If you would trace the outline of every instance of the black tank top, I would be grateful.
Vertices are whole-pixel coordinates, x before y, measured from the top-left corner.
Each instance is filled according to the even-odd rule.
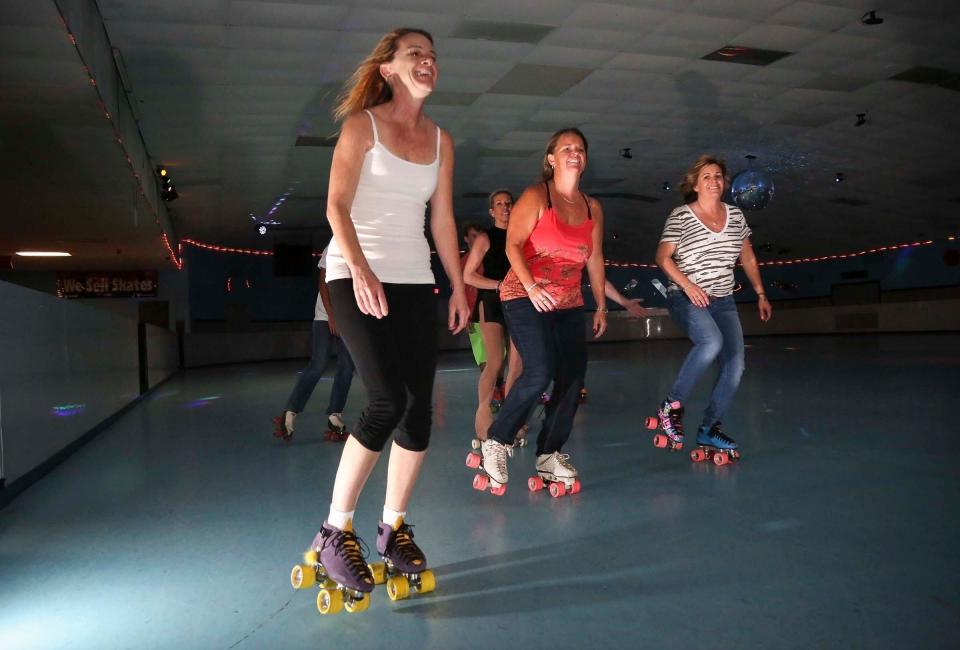
[[[510,264],[505,252],[506,238],[506,230],[493,226],[486,230],[490,242],[490,246],[482,262],[483,266],[483,276],[495,280],[502,280],[506,275],[510,268]]]

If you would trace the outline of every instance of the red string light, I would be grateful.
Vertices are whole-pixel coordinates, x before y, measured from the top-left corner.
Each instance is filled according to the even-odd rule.
[[[758,266],[785,266],[806,263],[812,263],[847,259],[889,251],[932,245],[937,240],[927,240],[879,247],[859,251],[813,257],[807,257],[788,260],[775,260],[758,262]],[[273,251],[241,248],[216,245],[187,238],[183,238],[182,243],[204,249],[227,253],[254,255],[273,255]],[[643,268],[656,269],[658,265],[654,264],[605,260],[605,266],[616,268]],[[947,236],[947,241],[954,241],[957,236]],[[314,252],[313,256],[320,256],[321,252]]]
[[[90,83],[97,93],[97,104],[104,116],[109,121],[117,143],[121,146],[124,156],[132,175],[136,182],[141,196],[146,196],[141,177],[137,172],[129,155],[123,147],[124,142],[120,131],[105,103],[92,71],[86,63],[80,50],[76,37],[71,30],[63,14],[58,10],[61,23],[71,44],[76,50],[82,66],[88,77]],[[149,201],[145,201],[154,217],[155,223],[161,229],[161,242],[168,252],[171,260],[178,270],[182,270],[183,264],[182,254],[179,258],[171,247],[168,237],[161,224],[159,213]],[[182,252],[182,245],[177,248]]]

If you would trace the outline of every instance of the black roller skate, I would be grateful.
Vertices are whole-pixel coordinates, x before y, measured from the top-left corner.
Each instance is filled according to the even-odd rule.
[[[666,448],[670,451],[678,451],[682,449],[684,440],[683,425],[682,421],[684,409],[680,402],[665,400],[662,404],[656,416],[646,418],[646,429],[655,430],[659,427],[663,430],[662,434],[656,434],[653,438],[653,445],[658,448]]]
[[[325,440],[333,442],[343,442],[350,435],[345,424],[341,418],[341,414],[336,413],[328,415],[327,429],[324,435]]]

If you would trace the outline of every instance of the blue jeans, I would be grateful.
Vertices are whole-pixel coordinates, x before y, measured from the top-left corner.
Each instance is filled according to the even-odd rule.
[[[523,361],[522,373],[512,387],[488,433],[489,437],[505,444],[512,444],[519,429],[524,425],[530,412],[553,381],[552,397],[545,408],[545,415],[537,441],[537,455],[560,451],[569,437],[579,402],[579,392],[583,388],[587,361],[583,309],[577,308],[542,313],[537,311],[528,298],[521,298],[502,303],[508,331]]]
[[[296,413],[302,412],[328,364],[330,353],[336,349],[337,355],[337,367],[326,414],[342,413],[344,408],[352,381],[354,366],[351,356],[338,337],[331,335],[327,321],[314,320],[312,332],[312,353],[309,364],[302,370],[295,386],[287,402],[286,410]]]
[[[673,321],[687,334],[694,344],[693,349],[689,352],[667,397],[671,401],[678,401],[684,404],[695,383],[703,373],[715,360],[719,361],[720,373],[713,387],[710,402],[704,413],[703,426],[708,427],[722,420],[737,390],[744,368],[744,346],[742,329],[733,296],[712,299],[706,308],[696,307],[682,291],[673,291],[668,294],[668,308]]]

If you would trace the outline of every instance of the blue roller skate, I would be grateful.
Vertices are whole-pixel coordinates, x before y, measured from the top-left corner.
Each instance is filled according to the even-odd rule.
[[[737,442],[723,433],[720,422],[716,422],[709,428],[702,426],[698,429],[697,439],[698,449],[691,451],[691,460],[697,462],[712,460],[716,466],[720,466],[731,463],[740,458]]]

